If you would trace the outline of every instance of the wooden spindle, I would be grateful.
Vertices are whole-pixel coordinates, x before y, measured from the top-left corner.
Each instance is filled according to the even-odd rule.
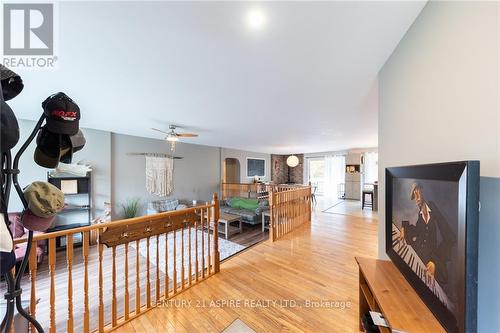
[[[195,222],[195,278],[196,282],[198,282],[199,276],[198,257],[198,232],[199,226],[198,219],[196,219]],[[203,210],[201,210],[201,220],[203,220]]]
[[[188,267],[189,272],[188,275],[188,282],[190,287],[192,284],[192,254],[191,235],[191,223],[189,223],[188,228],[189,241],[188,242],[188,254],[189,252],[188,259],[189,260]]]
[[[84,288],[84,302],[83,325],[83,332],[90,332],[89,306],[89,298],[88,291],[89,287],[88,280],[88,265],[89,249],[89,245],[90,237],[89,232],[83,232],[83,252],[84,274],[84,282],[83,280]]]
[[[67,258],[68,284],[67,296],[68,298],[68,309],[67,328],[67,332],[69,333],[73,332],[74,327],[73,314],[73,297],[72,274],[73,252],[73,234],[71,234],[66,236],[66,252]]]
[[[55,279],[56,259],[56,255],[55,238],[51,238],[49,241],[49,260],[50,286],[50,324],[49,331],[52,333],[56,332],[55,309]]]
[[[112,246],[112,325],[113,327],[117,325],[117,308],[116,287],[116,246]]]
[[[168,265],[168,233],[169,232],[165,233],[165,284],[164,295],[164,299],[167,300],[169,295],[169,284]]]
[[[176,243],[176,235],[177,231],[174,227],[173,236],[173,294],[175,295],[177,292],[177,269],[176,260],[177,262],[176,251],[177,246]]]
[[[147,253],[146,264],[146,307],[149,308],[151,307],[151,294],[150,273],[150,237],[147,237],[146,240]]]
[[[128,269],[128,249],[129,243],[127,242],[124,246],[124,257],[125,255],[124,262],[124,281],[125,285],[124,298],[124,316],[125,320],[129,320],[129,311],[130,313],[129,306],[129,290]]]
[[[214,206],[214,252],[213,256],[214,260],[214,273],[216,273],[220,271],[220,260],[219,253],[218,240],[219,234],[218,236],[219,207],[219,203],[218,198],[216,193],[214,193],[213,196],[212,203]]]
[[[155,291],[155,301],[157,304],[160,298],[160,273],[159,266],[159,235],[156,235],[156,272]]]
[[[98,297],[99,301],[98,308],[98,322],[99,332],[103,332],[104,330],[104,314],[103,291],[103,244],[99,242],[98,247],[98,284],[99,282],[98,291]]]
[[[273,196],[274,198],[274,191],[272,187],[271,190],[269,193],[269,207],[270,211],[269,222],[269,239],[270,237],[271,241],[274,241],[274,235],[273,237],[274,229],[274,225],[273,227],[274,221],[274,211],[275,213],[274,205],[274,201]]]
[[[207,219],[208,223],[207,234],[207,266],[208,266],[207,270],[207,274],[210,275],[211,271],[211,258],[210,251],[211,253],[210,246],[210,232],[212,220],[213,219],[212,215],[211,208],[207,208]]]
[[[30,300],[30,315],[36,319],[36,284],[37,262],[37,253],[36,255],[37,242],[35,241],[32,245],[31,250],[29,254],[29,261],[30,281],[31,285]],[[30,324],[30,332],[35,332],[35,328],[34,325]]]
[[[139,257],[140,257],[139,249],[140,245],[140,241],[136,239],[136,278],[135,299],[135,314],[139,314],[141,311],[141,300],[140,281],[140,261]]]
[[[202,209],[201,222],[201,244],[202,248],[201,255],[201,274],[202,280],[205,276],[205,252],[204,241],[205,237],[204,222],[205,222],[204,209]]]
[[[184,244],[184,223],[181,227],[181,270],[181,290],[184,290],[185,286],[185,264],[184,260],[185,258],[184,251],[185,253]]]

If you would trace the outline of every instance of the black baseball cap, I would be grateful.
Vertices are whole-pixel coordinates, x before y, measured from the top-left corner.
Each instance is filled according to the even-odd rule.
[[[7,101],[15,97],[23,90],[24,86],[23,82],[20,76],[6,67],[0,64],[0,81],[2,88],[3,100]]]
[[[0,101],[0,114],[1,126],[0,128],[1,152],[7,152],[15,146],[19,140],[19,128],[16,116],[8,104],[4,101]]]
[[[47,125],[42,127],[38,134],[36,142],[37,146],[34,153],[34,159],[37,164],[43,167],[52,169],[57,167],[58,163],[59,163],[62,143],[62,139],[60,134],[53,133],[49,131]]]
[[[59,161],[64,163],[69,164],[72,162],[73,151],[74,152],[70,138],[68,135],[61,135],[60,160],[59,158]]]
[[[14,250],[13,250],[9,252],[0,252],[0,274],[3,275],[10,271],[15,265],[16,261],[16,258]]]
[[[73,152],[74,153],[80,151],[85,146],[86,142],[86,140],[81,130],[79,130],[77,134],[73,136],[70,136],[69,139],[70,139]]]
[[[48,97],[42,104],[46,118],[47,126],[50,131],[57,134],[74,135],[78,133],[79,128],[80,110],[77,104],[65,94],[60,92]]]
[[[73,150],[72,141],[70,140],[70,136],[61,134],[53,133],[49,130],[47,125],[42,127],[38,134],[36,142],[37,146],[34,153],[34,159],[37,164],[43,167],[52,169],[57,167],[60,161],[61,162],[69,164],[72,160]]]

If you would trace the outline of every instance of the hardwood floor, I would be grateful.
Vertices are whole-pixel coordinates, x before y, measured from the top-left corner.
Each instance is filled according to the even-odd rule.
[[[262,228],[261,224],[256,225],[252,225],[243,223],[243,233],[239,234],[232,235],[228,240],[239,244],[243,246],[248,247],[268,239],[269,237],[269,231],[266,229],[264,233],[262,233]],[[221,233],[220,237],[223,237]]]
[[[56,325],[57,331],[65,331],[66,325],[68,304],[67,299],[68,292],[67,287],[68,276],[66,256],[65,251],[58,251],[56,255]],[[74,283],[73,292],[74,326],[76,332],[83,332],[82,316],[84,309],[84,296],[82,287],[84,272],[82,252],[82,247],[74,247],[73,269],[72,274]],[[38,266],[37,275],[36,297],[39,301],[37,308],[37,319],[45,330],[49,330],[49,318],[50,280],[47,255],[42,264]],[[89,279],[89,300],[90,318],[98,318],[98,286],[97,282],[98,256],[97,248],[91,245],[89,259],[89,268],[91,272]],[[228,240],[247,247],[269,238],[268,231],[262,234],[261,225],[254,225],[243,224],[243,234],[235,234]],[[105,247],[103,258],[104,278],[106,285],[104,292],[105,319],[107,323],[111,321],[111,314],[109,310],[111,308],[112,292],[110,287],[112,274],[111,249]],[[117,306],[118,313],[122,316],[124,309],[123,303],[125,286],[124,279],[124,246],[119,246],[116,251],[117,273],[117,297],[118,301]],[[129,264],[129,288],[130,292],[129,309],[135,309],[135,284],[136,278],[134,273],[136,265],[135,249],[131,244],[128,249]],[[141,304],[146,304],[146,268],[147,260],[142,254],[140,260],[140,266]],[[31,288],[29,274],[25,274],[22,280],[23,300],[29,299]],[[5,293],[5,285],[2,281],[0,285],[0,296]],[[155,265],[153,261],[151,264],[152,280],[155,276]],[[93,320],[91,324],[91,329],[97,329],[97,321]],[[164,282],[163,277],[160,281],[160,289],[164,290]],[[156,287],[153,282],[151,288],[153,294]]]
[[[276,242],[265,241],[223,262],[220,273],[191,288],[157,308],[150,311],[116,330],[116,332],[220,332],[238,318],[257,332],[358,332],[358,272],[354,256],[375,257],[377,248],[377,220],[338,214],[324,214],[317,207],[311,225],[306,225]]]

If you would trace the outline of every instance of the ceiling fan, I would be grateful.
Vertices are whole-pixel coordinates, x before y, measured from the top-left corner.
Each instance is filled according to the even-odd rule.
[[[176,142],[179,141],[179,138],[189,138],[198,137],[198,134],[190,133],[180,133],[176,131],[176,129],[181,127],[174,125],[169,125],[169,127],[170,131],[168,132],[154,128],[151,129],[165,134],[166,134],[165,140],[171,143],[171,151],[174,151]]]

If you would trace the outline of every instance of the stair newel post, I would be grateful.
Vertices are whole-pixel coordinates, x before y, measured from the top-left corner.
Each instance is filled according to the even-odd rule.
[[[309,222],[313,221],[312,220],[312,207],[313,203],[312,198],[312,183],[309,181],[308,202],[308,210]]]
[[[270,240],[274,242],[275,239],[274,234],[274,192],[274,186],[270,186],[269,197],[269,206],[270,210],[269,223],[269,234]],[[264,222],[262,223],[265,223],[265,219]]]
[[[214,211],[213,213],[214,225],[214,272],[217,273],[220,271],[220,258],[218,242],[218,235],[219,213],[219,202],[217,193],[213,193],[212,203]]]

